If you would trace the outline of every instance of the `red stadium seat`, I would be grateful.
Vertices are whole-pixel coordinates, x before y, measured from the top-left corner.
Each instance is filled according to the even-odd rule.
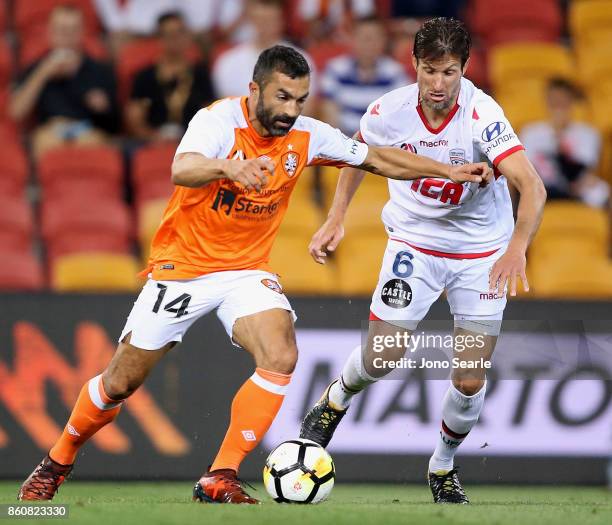
[[[220,42],[214,46],[210,52],[209,58],[209,62],[211,69],[214,67],[215,63],[220,56],[225,52],[235,46],[231,43],[225,42]]]
[[[155,63],[160,55],[161,51],[160,45],[158,39],[147,39],[135,40],[127,43],[120,49],[117,61],[117,75],[119,87],[119,97],[120,101],[124,102],[129,98],[134,76],[142,69]],[[195,42],[189,51],[189,58],[194,63],[202,59],[200,50]]]
[[[13,61],[11,49],[6,40],[2,38],[0,41],[0,88],[3,88],[9,84],[11,80],[13,68]]]
[[[470,53],[470,57],[466,74],[466,77],[473,82],[478,87],[482,89],[487,89],[489,86],[489,81],[486,51],[483,47],[474,46]]]
[[[176,149],[176,143],[167,143],[169,144],[154,145],[140,149],[134,156],[132,171],[133,183],[135,190],[135,198],[138,209],[142,203],[146,201],[167,198],[172,194],[173,188],[171,180],[171,165]]]
[[[77,7],[83,12],[87,34],[98,33],[100,26],[95,8],[91,0],[15,0],[14,5],[14,20],[15,28],[22,42],[28,39],[37,39],[46,29],[49,16],[55,7],[62,5],[68,5]]]
[[[13,144],[19,142],[19,136],[18,127],[13,121],[7,120],[0,120],[0,143],[5,144]]]
[[[285,18],[287,31],[291,38],[297,41],[301,41],[306,35],[309,27],[304,22],[300,14],[299,5],[301,0],[290,0],[285,3]]]
[[[329,40],[325,41],[322,41],[308,48],[307,51],[314,63],[318,71],[323,71],[330,60],[336,57],[350,52],[351,48],[345,44]]]
[[[88,196],[97,198],[121,199],[123,190],[123,163],[120,153],[114,148],[105,146],[95,147],[73,147],[69,146],[54,149],[44,154],[38,162],[38,174],[43,190],[45,200],[54,199],[68,195],[79,196]]]
[[[0,121],[3,121],[9,118],[8,111],[8,106],[11,92],[8,86],[0,87]]]
[[[472,30],[482,38],[487,46],[503,43],[526,41],[556,42],[560,38],[563,24],[561,9],[557,0],[472,0],[470,7],[471,18],[470,16]]]
[[[13,142],[3,143],[2,160],[0,167],[0,196],[2,199],[10,197],[23,198],[26,181],[28,177],[28,167],[25,153],[19,144]]]
[[[46,38],[39,38],[35,39],[28,39],[22,42],[19,54],[19,66],[21,70],[25,69],[49,51],[49,44]],[[84,45],[85,52],[91,57],[97,60],[102,61],[109,60],[109,55],[107,50],[98,37],[94,35],[85,36]]]
[[[132,219],[127,205],[119,201],[99,200],[93,199],[61,199],[44,202],[42,209],[42,235],[47,244],[48,257],[52,260],[59,256],[70,253],[103,251],[113,253],[128,253],[131,246],[130,242],[133,236]]]
[[[2,263],[0,266],[0,290],[5,291],[34,291],[42,289],[44,285],[44,281],[42,268],[39,262],[32,254],[29,250],[25,251],[17,251],[3,250],[2,255]]]
[[[8,87],[4,88],[4,89],[0,87],[0,143],[5,144],[8,142],[15,143],[19,141],[19,125],[11,119],[8,114],[8,108],[10,93]]]
[[[406,72],[411,78],[416,78],[416,73],[412,64],[413,46],[414,42],[412,38],[404,37],[397,37],[392,44],[391,55],[396,61],[403,65]]]
[[[2,253],[12,250],[25,252],[31,249],[33,228],[34,228],[31,208],[29,204],[23,197],[19,198],[9,198],[3,197],[0,209],[0,250]]]
[[[0,1],[0,32],[4,33],[7,29],[7,3],[6,1],[2,1],[1,3]]]

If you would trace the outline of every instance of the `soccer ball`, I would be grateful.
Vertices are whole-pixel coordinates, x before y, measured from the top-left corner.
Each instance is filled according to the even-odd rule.
[[[277,503],[319,503],[328,497],[334,485],[335,471],[333,460],[323,447],[313,441],[306,439],[293,439],[280,444],[269,454],[263,472],[264,484],[268,493]]]

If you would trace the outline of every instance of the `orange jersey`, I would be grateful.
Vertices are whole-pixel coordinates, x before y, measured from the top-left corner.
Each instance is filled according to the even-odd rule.
[[[290,196],[304,168],[309,165],[322,164],[341,166],[362,164],[367,156],[367,146],[345,136],[338,130],[318,120],[300,116],[289,133],[282,137],[261,137],[249,122],[245,98],[222,99],[196,114],[177,149],[177,153],[200,153],[209,158],[246,159],[268,157],[275,164],[275,173],[268,178],[268,185],[259,193],[248,190],[228,179],[216,180],[200,188],[176,187],[165,211],[161,224],[152,241],[151,254],[146,272],[151,272],[155,280],[187,279],[218,271],[258,269],[270,271],[268,264],[270,251],[288,205]]]

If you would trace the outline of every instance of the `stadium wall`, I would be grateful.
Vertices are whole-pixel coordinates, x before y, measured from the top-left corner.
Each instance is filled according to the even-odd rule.
[[[521,366],[506,376],[492,375],[482,422],[463,446],[460,461],[465,477],[478,482],[604,484],[607,459],[612,452],[612,303],[512,301],[505,314],[511,333],[499,355],[521,355]],[[0,295],[0,331],[3,343],[0,353],[0,478],[22,478],[53,444],[83,383],[105,368],[134,298],[126,295]],[[128,400],[118,420],[99,433],[81,452],[75,476],[82,479],[195,479],[210,462],[225,432],[232,395],[253,370],[249,356],[231,345],[219,322],[211,315],[197,322],[183,342],[160,363],[143,388]],[[376,385],[348,414],[331,447],[340,479],[348,481],[423,481],[427,456],[437,434],[439,402],[448,382],[409,372]],[[298,317],[298,340],[301,354],[292,389],[264,444],[245,462],[241,475],[247,479],[258,479],[267,451],[281,440],[296,436],[304,409],[315,400],[361,336],[360,329],[367,317],[369,300],[325,299],[293,299]],[[560,360],[549,356],[553,345],[558,357],[564,348],[574,347],[554,374],[541,375],[541,365]],[[441,301],[433,306],[429,318],[451,325],[447,305]]]

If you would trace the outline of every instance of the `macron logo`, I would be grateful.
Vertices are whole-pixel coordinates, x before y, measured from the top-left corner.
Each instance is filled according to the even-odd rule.
[[[370,112],[371,115],[380,115],[379,111],[380,107],[380,103],[379,103],[375,105]]]
[[[76,437],[80,437],[80,433],[70,424],[67,424],[67,429],[68,433]]]

